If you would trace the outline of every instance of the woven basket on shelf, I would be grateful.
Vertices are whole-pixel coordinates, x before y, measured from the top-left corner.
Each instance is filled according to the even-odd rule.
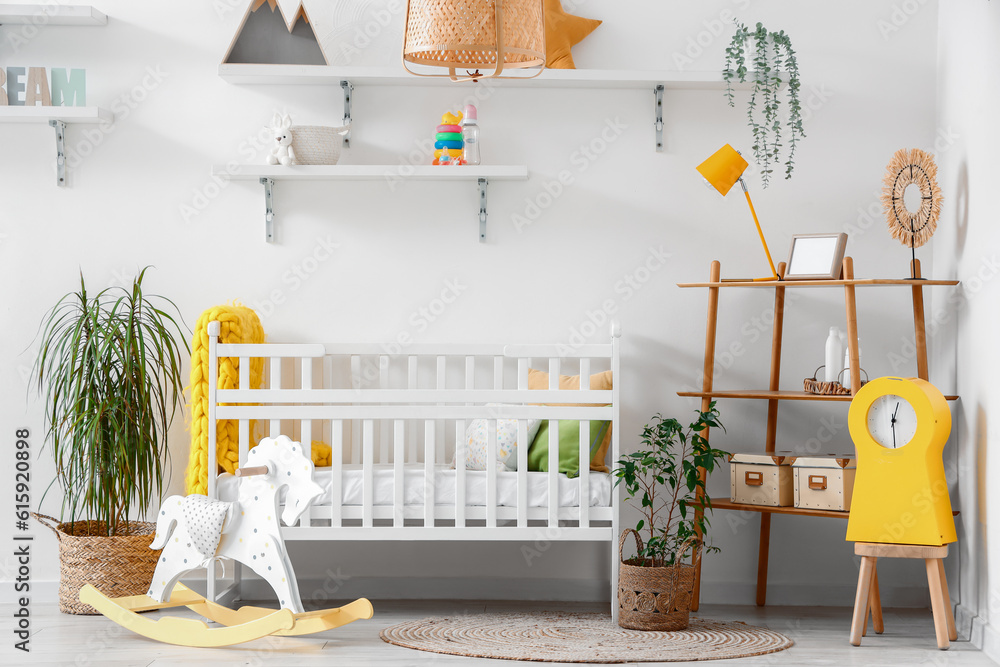
[[[846,387],[839,381],[845,371],[841,371],[838,376],[838,380],[830,382],[818,380],[819,371],[826,366],[820,366],[816,370],[811,378],[804,379],[804,391],[808,393],[822,395],[851,395],[852,391],[851,387]],[[861,383],[861,387],[868,382],[867,372],[863,369],[860,369],[865,378]]]
[[[631,533],[635,540],[638,553],[643,550],[643,541],[636,530],[625,529],[619,539],[618,623],[622,628],[650,631],[673,631],[686,629],[689,624],[689,617],[695,578],[695,564],[687,565],[680,562],[685,548],[678,553],[676,565],[664,567],[647,566],[648,559],[633,558],[625,560],[622,553],[626,537]],[[696,550],[695,561],[700,557],[700,551]]]
[[[408,0],[403,51],[404,66],[409,63],[456,69],[489,68],[493,71],[482,76],[498,75],[505,69],[540,68],[545,62],[545,38],[543,0],[506,0],[501,4],[491,0]],[[497,6],[503,7],[498,18]],[[498,63],[498,52],[502,54]]]
[[[339,160],[344,133],[348,131],[349,127],[307,126],[294,126],[290,128],[292,135],[292,147],[295,153],[296,163],[302,165],[336,165]]]
[[[53,531],[59,542],[60,567],[59,606],[61,612],[70,614],[93,615],[100,613],[89,605],[79,602],[79,590],[86,584],[90,584],[110,598],[147,594],[160,551],[149,548],[156,529],[155,523],[134,521],[128,523],[128,532],[108,537],[103,532],[103,521],[78,521],[71,523],[61,523],[49,516],[33,513],[34,518]]]

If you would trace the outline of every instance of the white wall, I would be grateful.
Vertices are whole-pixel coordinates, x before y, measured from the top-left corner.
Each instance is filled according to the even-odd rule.
[[[935,275],[959,278],[964,283],[957,299],[939,301],[933,310],[944,322],[939,350],[942,365],[949,364],[957,368],[957,389],[962,398],[954,414],[958,431],[956,467],[959,476],[961,577],[959,619],[972,630],[972,637],[995,659],[1000,658],[1000,534],[988,521],[1000,502],[992,485],[1000,466],[988,448],[997,446],[1000,397],[994,386],[1000,362],[995,337],[1000,323],[997,305],[1000,300],[999,262],[1000,234],[994,223],[995,180],[1000,176],[994,153],[999,138],[995,111],[1000,101],[1000,90],[994,77],[981,77],[982,63],[995,61],[1000,55],[1000,7],[971,0],[940,3],[938,75],[938,125],[957,137],[954,147],[941,155],[939,182],[948,198],[935,241]]]
[[[219,17],[227,2],[97,0],[111,18],[107,28],[46,28],[14,54],[6,39],[14,28],[0,27],[7,64],[87,67],[90,101],[121,110],[116,124],[70,172],[71,188],[54,187],[52,129],[42,126],[1,126],[5,204],[0,224],[0,270],[4,285],[0,401],[5,430],[28,425],[41,448],[41,404],[24,396],[36,325],[49,305],[75,287],[79,268],[96,288],[121,280],[150,263],[149,288],[174,298],[190,323],[208,306],[239,299],[259,307],[272,340],[385,340],[405,331],[421,341],[566,341],[605,300],[614,298],[623,327],[623,449],[632,449],[643,424],[654,412],[690,416],[698,401],[675,397],[681,387],[700,385],[706,294],[675,283],[706,278],[711,259],[721,259],[725,276],[763,275],[766,265],[745,204],[737,192],[725,199],[703,187],[693,167],[727,141],[749,153],[750,135],[740,109],[728,109],[721,92],[669,92],[664,101],[666,151],[654,153],[650,91],[500,89],[479,104],[485,161],[528,164],[531,180],[490,186],[490,243],[476,243],[475,188],[458,184],[407,183],[391,193],[384,182],[278,184],[278,243],[263,243],[262,188],[252,183],[213,185],[210,165],[246,157],[241,148],[279,108],[301,123],[339,124],[342,97],[338,88],[231,86],[217,77],[217,66],[247,3]],[[783,1],[607,2],[576,2],[576,13],[606,20],[574,53],[580,68],[719,69],[730,29],[718,19],[726,13],[789,32],[799,53],[808,118],[794,178],[763,190],[755,175],[748,181],[775,258],[784,259],[791,233],[849,230],[849,250],[860,276],[903,276],[909,255],[884,232],[876,211],[882,171],[895,149],[905,146],[931,147],[934,135],[935,2],[927,2],[912,16],[896,13],[895,2],[850,0],[831,5]],[[461,586],[488,576],[480,595],[603,595],[603,584],[573,591],[572,584],[607,577],[609,555],[602,545],[560,545],[526,567],[517,544],[379,544],[293,545],[296,567],[303,578],[322,579],[330,567],[377,591],[399,594],[442,576],[439,595],[463,595]],[[773,521],[770,602],[850,604],[857,571],[842,521],[778,517]],[[355,132],[345,163],[399,163],[466,94],[461,88],[357,88],[354,103]],[[768,290],[724,293],[720,310],[718,387],[766,387],[770,335]],[[386,64],[398,58],[402,18],[396,13],[387,29],[375,28],[383,2],[341,3],[331,10],[313,2],[317,27],[335,64]],[[745,603],[753,600],[758,517],[718,512],[712,537],[723,552],[705,559],[705,600]],[[841,293],[809,290],[788,300],[782,385],[793,389],[821,363],[827,327],[845,324]],[[863,364],[872,376],[908,371],[889,362],[912,334],[908,293],[873,290],[858,293]],[[844,406],[782,405],[778,448],[850,452]],[[736,451],[762,448],[766,405],[731,401],[720,406],[729,431],[716,444]],[[925,604],[918,571],[901,566],[883,573],[886,603]],[[563,169],[573,170],[575,181],[529,226],[518,231],[513,222]],[[438,295],[449,279],[467,286],[458,301],[424,331],[413,328],[410,316]],[[661,247],[670,260],[630,295],[615,288]],[[181,491],[187,447],[187,429],[180,423],[171,431],[174,472],[170,492]],[[34,577],[50,581],[58,575],[54,539],[40,534]],[[594,161],[579,162],[580,148],[596,140],[610,123],[625,128]],[[303,281],[289,278],[327,239],[340,247]],[[39,497],[53,470],[44,453],[35,464]],[[69,145],[87,151],[84,129],[70,128]],[[356,35],[367,26],[375,36],[366,48],[355,48]],[[728,474],[711,479],[713,493],[728,494]],[[280,306],[265,303],[275,289],[286,299]],[[57,498],[50,497],[42,509],[57,512]]]

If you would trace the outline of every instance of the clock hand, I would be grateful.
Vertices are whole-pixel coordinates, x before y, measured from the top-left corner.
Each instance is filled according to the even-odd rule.
[[[891,427],[893,439],[893,448],[896,448],[895,425],[896,421],[897,421],[896,416],[900,405],[897,401],[897,404],[891,418]]]

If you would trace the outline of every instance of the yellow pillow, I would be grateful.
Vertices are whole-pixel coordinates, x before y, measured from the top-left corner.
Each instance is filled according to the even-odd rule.
[[[546,67],[557,69],[576,69],[572,56],[571,47],[581,41],[600,25],[603,21],[584,18],[568,14],[562,9],[561,0],[544,0],[546,55]]]
[[[607,452],[610,447],[613,427],[609,426],[604,439],[591,458],[590,470],[608,473],[609,469],[605,463]],[[549,373],[535,369],[529,369],[528,386],[529,390],[547,390],[549,386]],[[613,386],[613,375],[611,370],[591,375],[590,384],[590,390],[611,390]],[[559,390],[580,390],[580,375],[572,376],[560,375]],[[544,404],[548,405],[574,405],[572,404]],[[583,404],[587,405],[604,405],[602,404]]]

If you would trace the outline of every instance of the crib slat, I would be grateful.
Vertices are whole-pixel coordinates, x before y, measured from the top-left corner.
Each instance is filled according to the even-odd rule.
[[[497,425],[497,420],[492,418],[487,421],[488,425],[487,454],[486,466],[487,478],[486,521],[487,527],[496,527],[497,513]]]
[[[307,459],[312,462],[312,421],[307,419],[300,422],[300,441]],[[301,386],[303,390],[309,390],[313,389],[313,358],[301,358]],[[304,524],[309,526],[313,525],[313,519],[318,518],[318,510],[311,506],[304,515]]]
[[[342,527],[342,478],[343,456],[343,433],[344,425],[342,420],[331,420],[331,527]]]
[[[374,497],[373,493],[374,487],[373,462],[374,448],[373,420],[363,420],[363,450],[362,459],[363,473],[362,477],[363,489],[363,514],[362,525],[370,528],[373,524],[373,517],[372,510],[374,502]]]
[[[269,389],[281,389],[282,385],[282,357],[272,357],[270,360],[270,374]],[[280,420],[270,420],[269,425],[269,437],[276,438],[280,433],[281,428]],[[241,377],[240,387],[244,388]],[[241,374],[242,372],[242,362],[241,364]]]
[[[589,512],[590,500],[589,493],[590,471],[590,437],[592,421],[580,420],[579,425],[579,483],[580,491],[579,514],[579,527],[589,527]]]
[[[548,527],[558,526],[558,519],[559,497],[558,490],[559,458],[559,420],[549,420],[548,472],[547,476],[548,486]],[[559,388],[560,372],[560,360],[557,356],[549,359],[549,390],[555,390]]]
[[[407,459],[408,463],[417,463],[417,451],[418,443],[416,430],[417,425],[415,420],[409,420],[407,424],[408,431],[407,438],[409,445]],[[407,361],[407,385],[408,389],[418,389],[418,357],[410,355]]]
[[[455,478],[456,490],[455,499],[455,526],[459,528],[466,527],[466,476],[468,447],[468,439],[466,435],[466,420],[456,420],[455,437],[455,465],[456,473]],[[466,356],[465,390],[471,390],[475,389],[475,356]]]
[[[494,390],[502,390],[504,385],[504,379],[503,375],[504,371],[504,362],[505,358],[502,356],[494,356],[494,381],[493,386]]]
[[[580,427],[579,458],[580,471],[579,482],[580,491],[579,514],[579,527],[590,527],[590,499],[589,495],[590,485],[590,459],[591,421],[582,419],[579,423]],[[590,358],[581,358],[580,363],[580,390],[590,390]]]
[[[393,525],[397,527],[404,527],[404,460],[405,446],[404,437],[405,431],[404,420],[394,420],[394,430],[393,477],[394,488],[393,499]]]
[[[559,420],[549,420],[548,470],[547,474],[548,488],[548,527],[558,526],[559,495],[558,491],[559,471]]]
[[[389,450],[389,420],[380,420],[379,425],[379,463],[386,463],[390,460],[388,456]],[[380,355],[379,360],[379,389],[389,389],[389,368],[390,360],[387,355]]]
[[[435,422],[431,420],[425,420],[424,448],[425,446],[424,458],[424,527],[434,527],[434,517],[435,495],[434,491],[435,437]]]
[[[455,482],[456,486],[455,499],[455,527],[465,527],[466,519],[466,474],[467,442],[465,420],[457,420],[455,432]]]
[[[444,434],[445,436],[444,422],[438,419],[438,426],[435,446],[436,450],[435,461],[444,461],[445,457],[445,443]],[[443,356],[438,356],[436,366],[436,389],[441,390],[446,389],[446,365],[447,357]]]
[[[518,420],[517,479],[517,517],[518,527],[527,528],[528,479],[527,475],[528,467],[527,458],[529,443],[527,443],[527,420]],[[517,385],[518,390],[528,390],[528,368],[531,360],[527,358],[518,358]]]
[[[349,462],[357,464],[361,459],[361,443],[359,425],[358,420],[351,420],[351,456]],[[363,388],[363,380],[361,371],[362,365],[361,357],[357,355],[351,355],[351,369],[352,389],[360,392]]]

